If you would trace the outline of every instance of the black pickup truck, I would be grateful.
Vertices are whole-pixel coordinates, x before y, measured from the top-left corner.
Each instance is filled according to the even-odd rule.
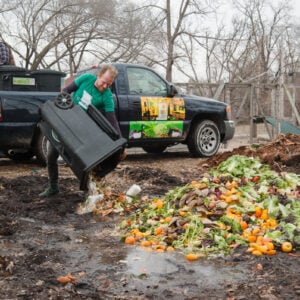
[[[26,69],[9,65],[2,65],[0,68],[0,151],[13,160],[26,160],[35,156],[40,163],[45,164],[45,157],[47,141],[39,128],[38,124],[40,120],[39,108],[41,104],[50,99],[54,99],[60,91],[65,73],[52,70],[48,70],[30,71]]]
[[[230,109],[225,103],[207,98],[189,95],[179,94],[174,85],[168,82],[153,70],[142,65],[119,63],[114,66],[119,70],[119,75],[111,87],[114,97],[117,116],[123,136],[128,140],[127,147],[140,147],[149,153],[161,153],[168,147],[180,143],[187,144],[189,151],[199,157],[209,157],[214,155],[218,150],[221,143],[233,138],[235,129],[234,122],[228,118]],[[20,76],[10,75],[0,69],[0,149],[9,157],[16,160],[29,158],[36,156],[41,163],[45,163],[46,145],[46,140],[39,128],[39,106],[46,101],[53,99],[57,96],[57,79],[61,79],[64,75],[44,72]],[[51,89],[44,87],[29,91],[25,89],[27,83],[33,78],[40,81],[45,77],[45,85],[53,85]],[[7,77],[11,78],[7,88],[12,90],[3,91],[3,83]],[[85,72],[98,73],[98,66],[78,73],[77,76]],[[14,83],[18,83],[17,88],[11,88]]]

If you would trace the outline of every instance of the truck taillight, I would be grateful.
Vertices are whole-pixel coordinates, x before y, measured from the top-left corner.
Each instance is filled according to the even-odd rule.
[[[0,122],[4,121],[3,120],[2,111],[2,104],[0,100]]]

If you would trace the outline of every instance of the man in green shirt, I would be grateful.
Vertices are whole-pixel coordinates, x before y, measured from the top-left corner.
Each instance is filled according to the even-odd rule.
[[[112,125],[117,131],[121,138],[121,133],[115,113],[114,108],[115,110],[112,93],[109,88],[114,81],[118,74],[118,72],[112,65],[104,65],[99,71],[97,75],[91,74],[84,74],[78,77],[62,90],[63,92],[71,94],[72,93],[74,103],[80,106],[82,109],[87,110],[88,106],[91,104],[103,112],[105,116]],[[39,194],[40,197],[47,197],[59,193],[58,180],[58,166],[57,162],[59,155],[59,153],[54,146],[50,143],[47,155],[47,167],[49,179],[48,186],[45,191]]]

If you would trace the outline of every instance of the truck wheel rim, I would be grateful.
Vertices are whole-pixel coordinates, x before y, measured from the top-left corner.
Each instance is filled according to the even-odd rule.
[[[205,128],[201,133],[199,143],[200,141],[200,147],[206,151],[207,152],[211,152],[216,146],[217,138],[216,134],[213,129],[209,128]]]

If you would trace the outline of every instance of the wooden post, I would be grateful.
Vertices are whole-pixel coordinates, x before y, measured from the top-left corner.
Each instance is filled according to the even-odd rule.
[[[230,100],[231,96],[231,92],[230,88],[225,88],[225,103],[229,105],[231,108],[231,98]],[[231,111],[229,114],[229,118],[231,118]]]
[[[295,104],[295,99],[293,99],[289,91],[285,85],[282,86],[285,88],[286,93],[288,97],[288,99],[291,105],[293,113],[297,120],[300,125],[300,114],[298,112],[297,108]]]
[[[253,133],[254,127],[253,129],[254,122],[253,118],[254,116],[253,103],[254,105],[253,100],[254,88],[253,84],[251,84],[250,91],[250,145],[254,144],[253,143]]]
[[[225,86],[225,83],[222,81],[221,81],[218,87],[217,88],[217,89],[214,95],[213,96],[214,99],[216,99],[220,100],[220,97],[223,90]]]

